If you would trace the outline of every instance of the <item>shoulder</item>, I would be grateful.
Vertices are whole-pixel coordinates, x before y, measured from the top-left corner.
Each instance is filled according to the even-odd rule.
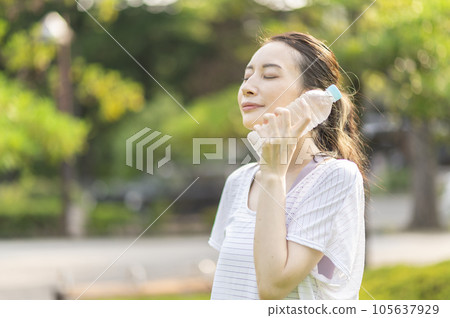
[[[345,159],[335,159],[330,162],[329,163],[329,171],[333,172],[338,171],[342,173],[355,176],[360,173],[359,169],[357,165],[357,164],[352,161]]]
[[[239,167],[235,170],[228,176],[226,180],[226,184],[238,183],[242,181],[242,180],[246,180],[249,175],[250,177],[250,173],[258,166],[258,163],[254,162],[252,162]]]
[[[349,185],[353,184],[357,181],[362,180],[362,175],[356,163],[352,161],[345,159],[333,159],[324,164],[323,172],[320,177],[321,183],[331,183],[336,185],[341,184],[339,185],[345,184]]]

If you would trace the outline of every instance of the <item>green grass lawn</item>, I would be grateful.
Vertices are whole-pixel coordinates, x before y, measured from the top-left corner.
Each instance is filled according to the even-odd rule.
[[[366,293],[365,289],[377,300],[429,300],[433,299],[442,300],[446,300],[450,299],[450,260],[436,264],[422,267],[401,265],[383,267],[375,269],[367,269],[364,275],[362,285],[360,292],[360,300],[371,300],[372,298]],[[123,300],[206,300],[210,299],[210,293],[195,293],[191,294],[181,294],[150,296],[146,295],[105,298],[102,299]]]

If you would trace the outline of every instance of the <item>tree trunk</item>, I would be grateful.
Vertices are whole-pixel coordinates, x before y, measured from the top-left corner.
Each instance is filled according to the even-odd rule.
[[[430,128],[430,122],[424,119],[411,119],[409,141],[410,155],[410,159],[412,170],[412,184],[413,206],[413,217],[408,227],[409,230],[428,229],[436,229],[440,228],[436,200],[436,182],[437,160],[435,153],[434,140]]]
[[[61,187],[60,189],[61,193],[61,198],[62,212],[60,220],[60,231],[62,235],[69,235],[68,230],[69,226],[68,223],[71,219],[69,215],[71,210],[72,204],[72,196],[71,198],[72,188],[73,170],[71,165],[66,162],[62,162],[60,167]]]
[[[61,164],[61,187],[62,215],[60,221],[61,230],[62,234],[72,237],[78,237],[83,236],[84,232],[83,212],[73,204],[72,196],[74,181],[74,165],[70,162],[66,161]],[[60,111],[73,116],[73,96],[72,85],[70,77],[71,67],[71,50],[70,43],[60,45],[58,49],[59,88],[58,89],[58,107]]]

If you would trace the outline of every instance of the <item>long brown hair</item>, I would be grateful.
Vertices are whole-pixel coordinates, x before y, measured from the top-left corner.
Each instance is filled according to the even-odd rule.
[[[299,70],[302,74],[303,80],[303,85],[305,90],[321,88],[319,89],[325,89],[333,84],[337,86],[342,94],[342,98],[333,104],[331,112],[327,120],[320,124],[311,131],[312,137],[315,143],[323,155],[328,155],[337,159],[346,159],[355,163],[358,167],[364,179],[366,199],[369,195],[368,176],[369,162],[365,153],[363,137],[359,130],[360,121],[357,108],[352,99],[352,96],[346,93],[341,83],[341,78],[340,67],[333,52],[323,43],[311,35],[297,32],[288,32],[282,34],[276,35],[262,41],[262,44],[277,41],[283,42],[296,50],[300,53],[299,66]]]

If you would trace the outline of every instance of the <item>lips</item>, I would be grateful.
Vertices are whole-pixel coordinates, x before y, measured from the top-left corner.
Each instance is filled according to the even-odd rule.
[[[244,111],[248,111],[258,108],[262,107],[264,106],[259,104],[247,102],[242,104],[242,110]]]

